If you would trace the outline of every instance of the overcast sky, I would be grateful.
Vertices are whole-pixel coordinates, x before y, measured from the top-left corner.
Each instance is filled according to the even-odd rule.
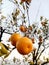
[[[30,22],[35,22],[36,19],[36,23],[38,20],[39,22],[40,16],[43,16],[49,19],[49,0],[32,0],[31,4],[30,5],[29,13],[30,17]],[[15,10],[15,5],[7,0],[3,0],[4,4],[2,6],[2,10],[5,16],[6,14],[6,16],[13,12],[14,8]]]

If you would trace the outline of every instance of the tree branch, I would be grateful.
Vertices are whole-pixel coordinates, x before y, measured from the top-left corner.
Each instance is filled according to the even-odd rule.
[[[42,65],[46,65],[44,64],[48,65],[46,64],[49,63],[49,62],[43,62],[45,63],[40,64]]]

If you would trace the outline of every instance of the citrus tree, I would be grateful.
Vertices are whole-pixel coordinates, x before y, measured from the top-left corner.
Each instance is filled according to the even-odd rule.
[[[20,54],[24,56],[24,55],[28,55],[27,59],[25,56],[25,60],[28,59],[29,55],[27,54],[31,53],[32,55],[32,61],[28,61],[29,64],[32,65],[41,65],[39,64],[43,65],[47,63],[49,63],[49,58],[44,59],[46,58],[43,59],[47,61],[42,62],[44,63],[40,62],[40,57],[44,51],[48,48],[49,48],[49,43],[45,43],[46,40],[49,40],[49,20],[46,20],[48,19],[42,16],[41,15],[40,20],[41,24],[40,22],[41,26],[39,28],[38,23],[32,23],[32,25],[29,23],[31,23],[29,19],[29,9],[31,2],[31,0],[23,0],[19,1],[15,0],[8,0],[11,2],[14,4],[15,4],[16,8],[15,11],[12,12],[10,17],[10,15],[8,15],[8,19],[6,16],[2,15],[1,5],[0,8],[0,57],[4,56],[4,60],[7,56],[9,56],[10,53],[16,48]],[[3,33],[6,33],[11,35],[11,36],[8,41],[9,43],[10,41],[12,46],[13,44],[14,48],[10,48],[9,44],[7,47],[6,45],[2,43],[2,38],[1,40]],[[34,45],[37,41],[38,48],[34,47]],[[2,0],[0,0],[0,5],[4,4],[2,2]],[[41,51],[41,47],[43,47],[42,49]],[[5,23],[4,21],[5,19]]]

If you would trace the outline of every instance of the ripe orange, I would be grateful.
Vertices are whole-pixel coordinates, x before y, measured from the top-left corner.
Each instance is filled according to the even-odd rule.
[[[30,53],[33,49],[33,47],[31,39],[30,39],[26,37],[23,37],[19,39],[16,45],[16,47],[19,53],[23,55],[26,55]]]
[[[17,33],[13,33],[9,39],[10,42],[11,40],[11,44],[14,46],[16,46],[17,41],[21,38],[21,35]]]
[[[25,32],[27,31],[27,28],[22,25],[20,27],[20,31]]]

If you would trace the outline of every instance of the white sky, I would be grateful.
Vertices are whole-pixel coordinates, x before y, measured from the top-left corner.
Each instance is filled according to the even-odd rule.
[[[40,16],[43,16],[49,19],[49,0],[32,0],[31,4],[30,5],[29,13],[30,17],[30,22],[35,22],[35,20],[38,20],[36,22],[39,21]],[[2,10],[4,15],[6,15],[6,16],[10,14],[10,12],[11,14],[14,9],[15,9],[15,5],[7,0],[3,0],[4,3],[2,7],[3,9]],[[37,13],[37,11],[38,12],[38,16]],[[39,13],[38,11],[39,10]]]
[[[32,0],[31,4],[30,4],[29,15],[30,15],[30,23],[35,22],[36,19],[36,22],[40,23],[38,22],[40,18],[40,16],[43,16],[49,19],[49,0]],[[5,16],[7,16],[10,15],[13,11],[15,9],[15,5],[7,0],[3,0],[4,4],[2,5],[2,11]],[[12,54],[10,58],[14,56],[17,56],[19,58],[21,57],[22,58],[21,55],[18,52],[15,53],[15,52],[12,52]],[[6,37],[4,36],[6,41],[7,40],[7,36]],[[37,15],[37,12],[38,12],[38,15]],[[40,10],[38,11],[38,10]],[[40,8],[39,8],[40,7]],[[17,55],[18,55],[18,56]],[[20,56],[20,57],[19,56]]]
[[[32,0],[32,2],[30,8],[30,17],[32,22],[32,20],[35,21],[36,17],[37,14],[37,22],[38,21],[40,16],[43,16],[49,19],[49,0]],[[38,8],[39,9],[39,13],[38,10]],[[38,16],[37,13],[37,11],[38,12]],[[41,8],[39,8],[39,7],[40,7]]]

